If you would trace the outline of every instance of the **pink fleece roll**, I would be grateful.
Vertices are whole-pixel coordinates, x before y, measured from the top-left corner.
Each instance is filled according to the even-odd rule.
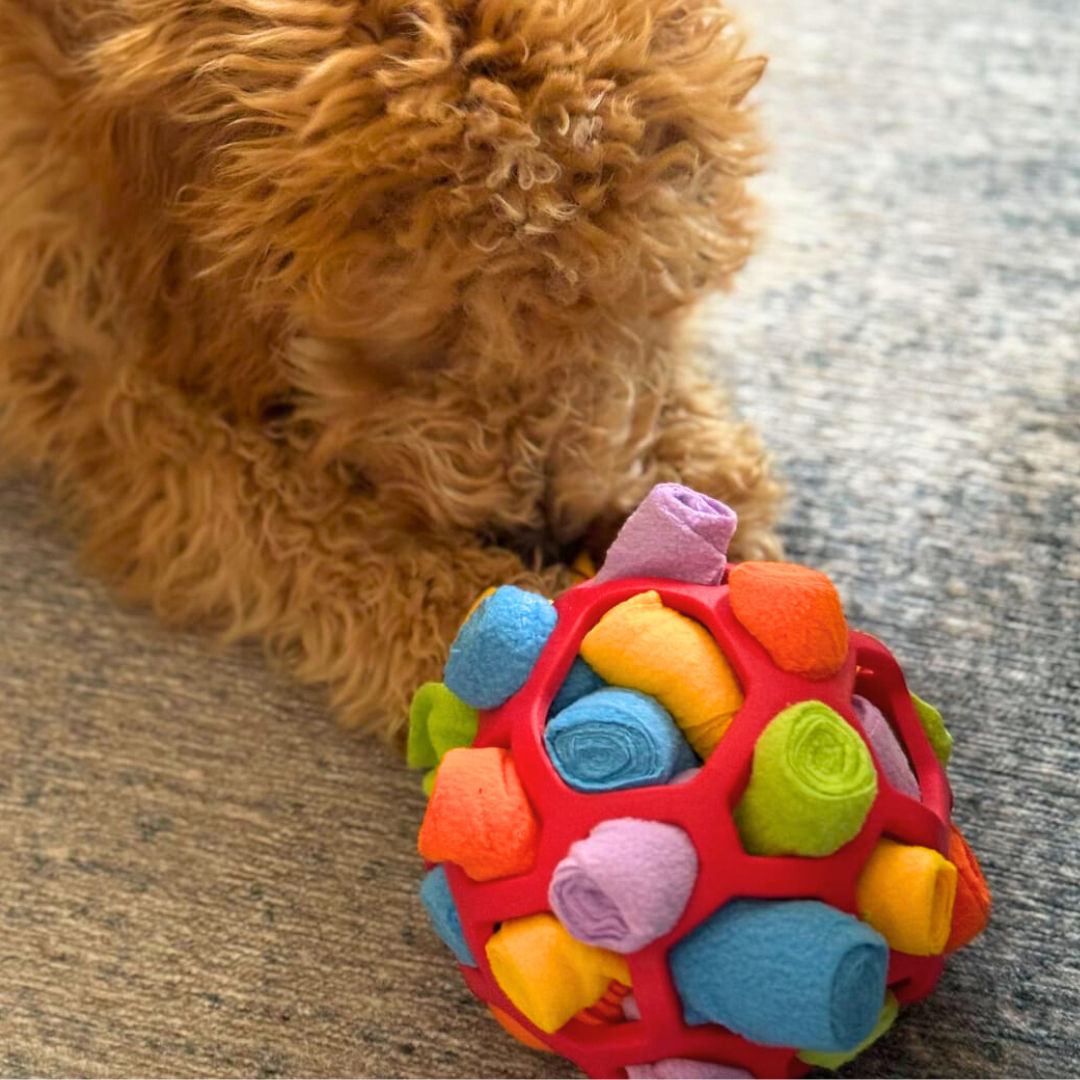
[[[905,752],[891,726],[881,711],[867,699],[855,694],[852,698],[852,707],[880,763],[882,771],[891,785],[902,793],[916,799],[920,799],[920,789]]]
[[[646,1064],[627,1065],[626,1069],[629,1080],[738,1080],[751,1077],[752,1073],[740,1068],[718,1063],[680,1058],[670,1058]]]
[[[736,513],[725,504],[677,483],[662,483],[656,485],[627,520],[609,550],[595,581],[602,582],[631,577],[665,578],[707,585],[720,584],[727,564],[727,550],[737,525]]]
[[[549,889],[549,903],[562,925],[579,941],[621,953],[633,953],[668,932],[676,925],[689,899],[697,876],[698,860],[694,845],[682,828],[661,822],[624,818],[601,822],[586,839],[576,842],[555,869]]]

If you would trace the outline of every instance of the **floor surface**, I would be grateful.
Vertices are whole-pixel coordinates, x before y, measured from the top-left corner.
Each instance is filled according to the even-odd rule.
[[[1080,64],[1080,9],[1074,0],[745,0],[755,40],[774,57],[759,98],[776,152],[760,188],[771,209],[771,237],[737,292],[712,310],[706,339],[718,372],[735,381],[744,413],[762,427],[792,488],[786,536],[790,557],[828,570],[842,591],[853,623],[890,643],[918,691],[941,706],[955,735],[955,815],[981,856],[996,897],[995,920],[982,942],[953,959],[934,999],[908,1010],[891,1033],[847,1071],[864,1076],[1075,1076],[1080,1074],[1080,658]],[[141,613],[122,612],[72,565],[69,544],[35,519],[39,496],[28,482],[0,484],[0,1075],[200,1075],[563,1076],[566,1066],[511,1044],[468,996],[419,907],[414,839],[424,805],[416,783],[385,751],[336,731],[318,698],[271,674],[254,648],[218,653],[200,638],[163,634]]]

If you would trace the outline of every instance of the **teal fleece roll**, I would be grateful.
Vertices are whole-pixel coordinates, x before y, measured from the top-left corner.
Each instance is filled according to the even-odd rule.
[[[579,656],[574,659],[572,665],[550,706],[548,716],[550,720],[576,701],[603,688],[608,684]]]
[[[567,784],[575,790],[586,792],[600,792],[668,782],[679,773],[700,763],[668,712],[655,699],[636,691],[619,688],[606,688],[587,695],[567,707],[548,723],[544,736],[544,742],[553,765]]]
[[[445,868],[441,864],[435,866],[423,880],[420,890],[420,897],[437,934],[452,951],[460,964],[475,967],[476,962],[465,940],[460,918],[446,876]]]
[[[543,597],[513,586],[502,586],[484,598],[462,627],[451,647],[444,674],[445,685],[464,702],[477,709],[493,709],[502,705],[523,687],[556,626],[558,616],[552,604]]]
[[[800,900],[775,901],[739,900],[728,903],[673,947],[668,958],[688,1024],[716,1023],[762,1045],[788,1046],[830,1052],[850,1050],[871,1035],[885,999],[889,948],[881,935],[857,919],[820,902]]]

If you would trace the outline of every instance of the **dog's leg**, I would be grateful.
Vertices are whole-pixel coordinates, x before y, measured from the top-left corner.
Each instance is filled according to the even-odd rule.
[[[780,508],[782,488],[770,471],[769,461],[757,430],[733,417],[721,390],[713,383],[689,370],[681,373],[659,418],[659,439],[655,449],[657,479],[673,479],[728,503],[738,513],[739,523],[730,553],[737,560],[779,558],[782,545],[773,530]]]
[[[179,394],[130,372],[96,397],[64,380],[46,356],[14,355],[10,345],[0,365],[0,446],[26,459],[44,457],[83,538],[86,560],[127,598],[148,603],[167,624],[209,626],[228,638],[259,636],[272,654],[304,681],[327,684],[342,721],[392,737],[400,732],[409,695],[423,679],[438,678],[448,645],[470,604],[486,586],[511,582],[550,593],[569,583],[563,570],[530,571],[517,556],[460,533],[414,535],[404,529],[375,493],[347,486],[339,476],[309,466],[306,451],[286,434],[276,440],[263,430],[226,425]]]
[[[631,394],[610,393],[602,398],[597,414],[579,418],[569,427],[553,450],[548,512],[557,536],[583,539],[593,556],[601,557],[624,520],[655,483],[680,482],[730,504],[739,514],[739,527],[732,545],[733,558],[778,558],[781,544],[772,529],[779,511],[782,488],[770,472],[768,459],[756,430],[733,417],[722,390],[709,379],[681,364],[659,377],[642,377]]]

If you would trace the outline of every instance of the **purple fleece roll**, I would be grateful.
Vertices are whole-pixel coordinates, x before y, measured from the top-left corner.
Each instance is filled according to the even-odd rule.
[[[647,1064],[628,1065],[626,1069],[629,1080],[739,1080],[752,1077],[751,1073],[738,1067],[711,1062],[680,1058],[669,1058]]]
[[[855,694],[852,698],[852,707],[879,761],[886,778],[892,786],[902,793],[916,799],[920,799],[920,789],[906,754],[888,721],[880,710],[867,699]]]
[[[629,818],[606,820],[595,827],[587,838],[573,844],[567,856],[556,866],[549,888],[549,904],[574,939],[621,953],[633,953],[673,929],[685,908],[697,877],[698,859],[692,841],[683,830],[670,824]]]
[[[719,585],[727,564],[727,549],[737,525],[736,513],[723,503],[677,483],[663,483],[655,486],[625,523],[607,553],[604,563],[595,580],[601,582],[633,577],[665,578],[707,585]]]

